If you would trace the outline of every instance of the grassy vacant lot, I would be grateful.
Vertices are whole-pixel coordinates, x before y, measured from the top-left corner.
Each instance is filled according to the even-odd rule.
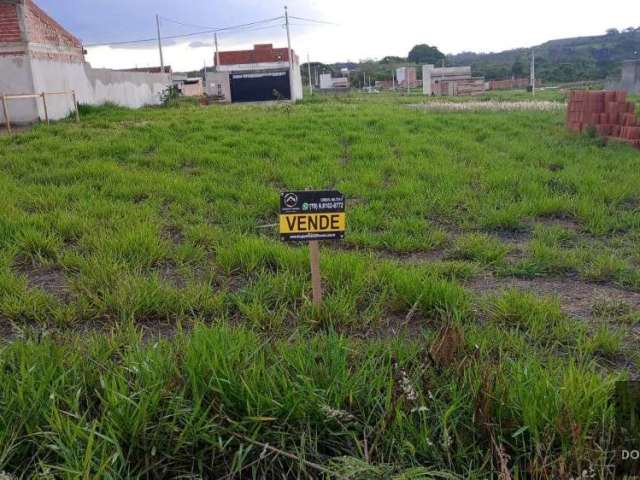
[[[597,478],[607,478],[615,428],[611,399],[615,380],[638,375],[637,338],[640,321],[640,151],[565,132],[562,112],[434,113],[405,107],[423,98],[370,95],[311,99],[297,105],[152,108],[136,111],[108,107],[83,109],[83,123],[62,122],[0,139],[0,468],[10,474],[58,478],[168,478],[193,474],[205,477],[484,478],[503,471],[503,478],[568,478],[591,470]],[[325,302],[321,312],[311,306],[307,249],[280,243],[275,228],[281,189],[338,188],[348,196],[348,240],[322,246]]]

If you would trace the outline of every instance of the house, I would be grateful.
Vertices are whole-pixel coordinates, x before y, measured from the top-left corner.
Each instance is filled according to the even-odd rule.
[[[348,78],[342,77],[332,77],[330,73],[320,74],[320,84],[319,88],[325,90],[341,90],[348,89],[350,85]]]
[[[483,77],[472,77],[471,66],[449,67],[436,68],[432,65],[425,65],[423,68],[423,92],[425,95],[446,96],[456,96],[475,95],[484,92],[487,86]]]
[[[396,78],[398,86],[403,87],[414,87],[418,85],[417,75],[417,71],[415,67],[401,67],[396,69]]]
[[[230,77],[228,73],[222,72],[216,72],[206,71],[205,76],[206,76],[205,85],[205,92],[209,98],[221,102],[231,102],[231,98]]]
[[[194,77],[192,78],[187,78],[183,80],[179,88],[183,96],[190,97],[200,97],[204,95],[204,90],[203,79],[198,77]]]
[[[290,62],[288,48],[274,48],[272,44],[260,44],[254,46],[254,50],[229,51],[217,53],[216,71],[225,73],[229,76],[230,97],[232,102],[251,102],[287,99],[288,100],[299,100],[303,98],[303,88],[298,56],[291,50],[292,64]]]
[[[0,0],[0,94],[5,96],[7,111],[5,116],[4,108],[0,108],[0,123],[27,124],[46,119],[54,120],[64,118],[76,109],[76,102],[93,105],[98,105],[109,102],[133,108],[160,103],[162,93],[170,84],[170,75],[143,71],[119,71],[107,69],[94,69],[85,59],[86,54],[81,41],[40,8],[33,0]],[[38,98],[18,98],[22,94],[38,95]]]
[[[116,71],[128,72],[149,73],[159,73],[172,74],[172,66],[164,66],[164,70],[162,66],[155,66],[153,67],[138,67],[134,68],[122,69]]]
[[[497,80],[492,80],[488,82],[488,89],[491,90],[516,89],[524,89],[530,86],[531,82],[530,78],[511,78],[513,79]],[[540,87],[542,84],[540,80],[536,78],[536,87]]]

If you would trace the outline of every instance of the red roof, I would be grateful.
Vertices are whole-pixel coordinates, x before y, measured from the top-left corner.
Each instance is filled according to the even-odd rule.
[[[254,50],[229,51],[223,52],[219,52],[219,65],[253,64],[258,63],[287,62],[289,59],[288,48],[273,48],[273,44],[259,44],[254,46]],[[294,52],[293,57],[297,60]]]

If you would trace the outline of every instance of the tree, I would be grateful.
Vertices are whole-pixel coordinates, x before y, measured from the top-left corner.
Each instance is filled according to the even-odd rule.
[[[514,77],[519,78],[523,77],[525,74],[525,66],[523,62],[521,57],[518,57],[515,61],[512,66],[511,72]]]
[[[424,44],[413,46],[413,48],[408,55],[408,61],[412,63],[421,64],[432,64],[437,65],[446,57],[437,47]]]
[[[385,56],[385,57],[381,59],[379,63],[387,65],[390,64],[405,63],[408,59],[396,56]]]
[[[611,28],[606,30],[606,34],[609,36],[615,36],[620,34],[619,30],[615,28]]]

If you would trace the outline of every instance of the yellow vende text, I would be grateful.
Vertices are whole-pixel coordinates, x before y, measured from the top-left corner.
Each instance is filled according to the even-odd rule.
[[[290,214],[280,215],[280,234],[301,233],[310,233],[339,232],[344,231],[346,226],[346,217],[345,213],[321,213],[317,214]]]

